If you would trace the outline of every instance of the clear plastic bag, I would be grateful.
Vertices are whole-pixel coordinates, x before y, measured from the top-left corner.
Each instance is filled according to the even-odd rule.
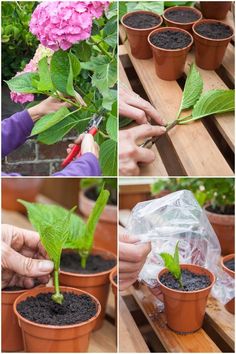
[[[127,227],[127,233],[139,236],[141,243],[150,241],[152,246],[152,250],[149,255],[144,266],[139,275],[139,279],[145,282],[149,287],[153,288],[157,286],[156,276],[164,266],[162,259],[159,255],[162,252],[167,252],[173,255],[177,241],[179,241],[179,247],[180,263],[188,263],[200,265],[212,271],[216,277],[216,282],[212,290],[212,295],[224,304],[231,300],[234,296],[234,279],[221,269],[220,262],[221,248],[217,237],[205,213],[193,196],[192,192],[184,190],[169,194],[165,197],[145,202],[138,203],[132,210]]]

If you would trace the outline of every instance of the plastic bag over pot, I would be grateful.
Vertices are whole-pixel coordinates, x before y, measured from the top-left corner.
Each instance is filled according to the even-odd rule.
[[[221,248],[217,237],[205,213],[193,196],[192,192],[185,190],[169,194],[165,197],[145,202],[138,203],[132,210],[127,227],[128,234],[132,234],[139,237],[141,243],[150,241],[152,246],[152,250],[149,255],[144,266],[139,275],[139,279],[145,282],[149,287],[154,288],[157,286],[157,275],[164,265],[159,253],[166,252],[173,254],[177,241],[179,241],[179,249],[180,263],[189,263],[202,266],[212,271],[216,277],[216,282],[212,290],[212,295],[222,303],[225,304],[234,297],[234,279],[222,270],[220,266],[220,262]]]

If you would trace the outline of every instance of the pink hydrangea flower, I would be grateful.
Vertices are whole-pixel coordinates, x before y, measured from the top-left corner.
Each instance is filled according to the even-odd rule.
[[[43,57],[47,56],[49,61],[51,59],[53,52],[51,49],[46,48],[42,45],[40,44],[37,49],[34,55],[33,60],[32,58],[28,64],[26,64],[26,65],[22,72],[18,72],[15,76],[17,76],[27,72],[36,72],[38,69],[38,63]],[[11,99],[13,102],[23,104],[27,102],[32,102],[34,99],[34,95],[30,93],[31,94],[25,93],[11,92],[10,95]]]
[[[30,30],[39,40],[44,46],[56,51],[60,49],[67,50],[75,43],[87,39],[91,36],[92,22],[94,18],[99,18],[102,14],[104,10],[108,7],[109,1],[51,1],[44,1],[38,5],[32,15],[30,23]]]

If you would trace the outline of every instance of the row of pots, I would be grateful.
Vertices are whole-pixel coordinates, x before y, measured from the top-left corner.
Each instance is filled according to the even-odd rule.
[[[127,13],[122,17],[121,22],[125,29],[129,40],[132,55],[138,59],[148,59],[154,56],[155,67],[157,76],[164,80],[172,81],[181,77],[183,73],[187,55],[195,43],[195,57],[197,66],[206,70],[215,70],[221,65],[227,47],[233,36],[233,29],[229,26],[227,26],[230,30],[231,35],[223,39],[216,39],[208,38],[198,33],[197,27],[202,24],[219,24],[226,26],[224,23],[217,20],[209,19],[202,19],[201,13],[197,10],[192,8],[192,11],[195,11],[200,14],[200,19],[191,23],[185,24],[180,24],[173,22],[171,22],[165,18],[165,14],[172,9],[185,9],[189,10],[189,7],[176,6],[176,7],[167,9],[163,16],[168,27],[161,27],[163,22],[163,18],[157,14],[149,11],[138,11]],[[162,32],[170,33],[179,32],[188,37],[188,44],[182,48],[178,49],[164,49],[153,44],[153,38]],[[129,26],[125,23],[127,19],[138,14],[143,14],[155,16],[157,20],[157,25],[149,28],[134,28]]]
[[[105,314],[110,285],[110,283],[115,297],[116,311],[117,309],[117,303],[116,299],[117,293],[117,285],[114,279],[117,274],[116,266],[113,268],[103,272],[92,274],[80,274],[61,271],[60,276],[61,292],[71,292],[75,294],[89,294],[96,305],[96,315],[89,320],[79,324],[63,326],[52,326],[35,323],[21,316],[17,309],[17,305],[31,296],[35,297],[37,294],[44,293],[53,292],[55,288],[39,286],[31,290],[9,291],[2,291],[2,351],[21,351],[24,349],[28,352],[84,352],[88,349],[90,333],[94,330],[98,330],[102,327]],[[91,254],[101,255],[106,259],[116,259],[116,255],[95,247]]]

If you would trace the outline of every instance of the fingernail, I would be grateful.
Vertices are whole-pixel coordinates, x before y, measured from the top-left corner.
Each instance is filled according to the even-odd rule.
[[[45,272],[49,272],[53,271],[54,267],[54,263],[52,261],[46,260],[44,261],[40,261],[38,267],[40,271]]]
[[[160,128],[162,132],[166,132],[166,126],[165,128],[164,126]]]

